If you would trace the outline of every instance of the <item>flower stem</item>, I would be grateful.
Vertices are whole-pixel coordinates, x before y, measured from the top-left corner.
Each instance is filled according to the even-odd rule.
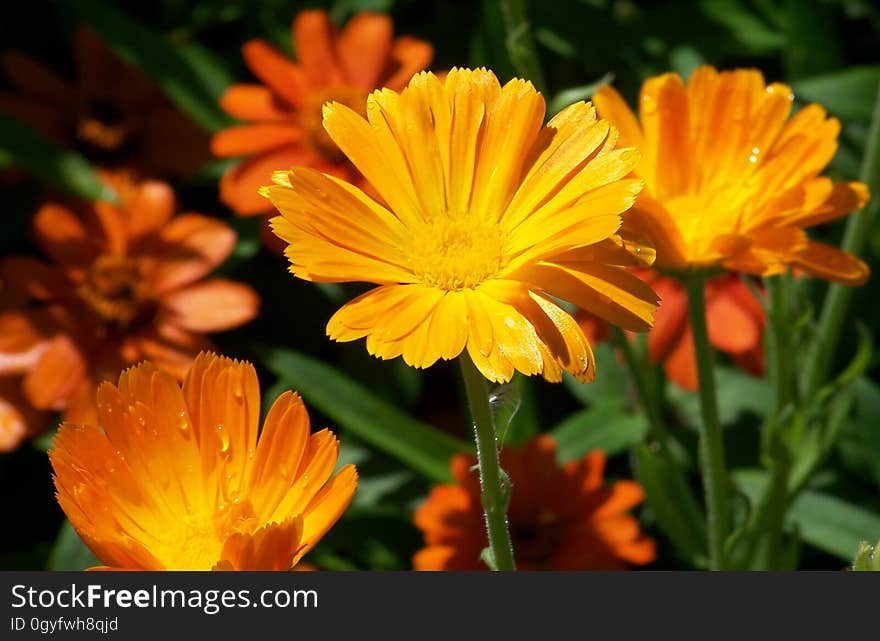
[[[687,275],[684,282],[688,298],[688,307],[697,364],[700,401],[702,417],[699,451],[707,511],[708,529],[709,565],[712,570],[724,570],[724,546],[729,530],[729,518],[728,483],[721,428],[718,411],[713,362],[713,354],[708,338],[705,304],[705,275],[698,273]]]
[[[481,487],[481,497],[486,522],[489,545],[496,570],[515,570],[512,544],[508,530],[507,509],[509,490],[500,466],[496,433],[493,416],[490,405],[487,381],[477,369],[467,352],[463,352],[459,360],[474,428]]]
[[[669,436],[665,426],[659,399],[654,384],[650,379],[651,370],[644,361],[636,353],[623,331],[614,325],[613,332],[615,345],[623,355],[632,377],[641,405],[645,412],[652,437],[665,445]]]
[[[854,291],[851,287],[833,283],[829,287],[823,304],[816,334],[806,361],[803,383],[804,397],[812,397],[827,380],[827,374],[840,332],[847,315],[847,310]],[[878,88],[871,124],[868,134],[860,172],[860,180],[868,184],[871,198],[865,207],[849,216],[841,246],[844,251],[857,255],[862,254],[880,206],[880,88]]]

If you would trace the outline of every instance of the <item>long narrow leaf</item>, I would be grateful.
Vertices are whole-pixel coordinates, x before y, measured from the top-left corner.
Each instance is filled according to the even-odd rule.
[[[450,480],[449,461],[454,454],[473,451],[471,444],[448,435],[407,415],[371,393],[365,387],[318,360],[294,351],[272,349],[265,356],[265,366],[291,388],[299,392],[308,403],[360,438],[423,474],[433,481],[444,482]]]

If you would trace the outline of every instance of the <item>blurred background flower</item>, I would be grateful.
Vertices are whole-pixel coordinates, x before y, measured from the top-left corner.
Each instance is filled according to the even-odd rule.
[[[66,420],[77,423],[95,420],[94,390],[100,381],[114,379],[122,369],[146,358],[181,378],[197,352],[211,345],[204,334],[231,329],[253,319],[258,309],[258,295],[247,285],[222,278],[204,278],[229,255],[235,243],[235,232],[222,222],[193,212],[175,216],[175,199],[170,185],[155,181],[134,183],[125,175],[107,176],[120,200],[119,206],[106,202],[44,205],[33,218],[34,235],[49,262],[20,255],[0,259],[0,270],[5,286],[23,302],[0,314],[2,375],[20,377],[23,395],[36,410],[62,410]],[[32,425],[30,434],[40,429]]]
[[[595,450],[581,460],[571,461],[560,467],[557,463],[555,442],[547,435],[529,440],[521,449],[508,448],[501,451],[502,467],[510,476],[511,499],[509,517],[517,568],[525,570],[615,570],[651,563],[656,557],[654,541],[640,532],[638,520],[627,512],[642,502],[643,492],[636,482],[621,479],[606,487],[604,481],[605,454]],[[480,555],[487,544],[475,458],[460,456],[452,459],[451,468],[456,483],[434,487],[426,502],[415,511],[415,523],[423,533],[426,547],[416,553],[412,562],[416,570],[468,570],[487,569]]]

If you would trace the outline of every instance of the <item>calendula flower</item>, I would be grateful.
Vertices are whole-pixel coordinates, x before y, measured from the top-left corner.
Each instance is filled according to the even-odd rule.
[[[650,260],[649,252],[617,235],[623,213],[631,206],[642,182],[625,178],[640,157],[633,148],[616,149],[617,130],[598,118],[590,104],[572,104],[543,127],[544,99],[528,81],[516,79],[501,87],[492,71],[453,69],[443,82],[431,73],[418,73],[401,93],[384,88],[367,98],[367,118],[337,101],[324,106],[324,125],[327,133],[370,183],[382,202],[340,179],[306,167],[275,173],[275,184],[261,190],[282,213],[271,220],[274,232],[286,242],[293,275],[318,282],[362,281],[379,285],[341,308],[328,322],[327,331],[332,340],[349,341],[365,337],[369,353],[385,359],[402,355],[407,364],[423,368],[467,350],[480,372],[491,381],[508,381],[516,370],[558,381],[564,368],[582,380],[591,380],[595,370],[590,346],[576,322],[551,297],[568,300],[630,330],[648,329],[657,300],[651,288],[624,268]]]
[[[251,40],[242,47],[246,63],[263,84],[237,84],[228,89],[221,99],[221,106],[231,115],[249,123],[225,129],[214,137],[211,147],[217,156],[244,156],[248,158],[225,173],[220,184],[221,199],[239,215],[267,214],[272,207],[256,193],[259,187],[269,182],[273,171],[297,165],[306,165],[351,181],[357,178],[356,172],[321,126],[321,108],[326,101],[336,101],[363,112],[367,94],[378,87],[403,88],[414,72],[424,69],[434,53],[430,44],[408,36],[393,37],[393,23],[387,15],[372,13],[357,13],[340,32],[334,26],[325,10],[307,10],[299,13],[293,21],[292,34],[298,60],[293,62],[263,40]]]
[[[75,31],[73,51],[74,78],[69,81],[41,63],[20,52],[8,51],[0,55],[0,69],[13,90],[0,92],[0,109],[40,130],[58,142],[81,153],[93,163],[105,168],[125,168],[143,177],[189,175],[196,171],[210,156],[208,136],[178,110],[145,75],[123,62],[89,29],[81,27]]]
[[[764,371],[763,333],[766,320],[763,307],[737,274],[724,274],[707,280],[705,287],[706,311],[709,341],[716,348],[726,353],[740,367],[751,374],[761,376]],[[648,283],[660,297],[661,302],[655,316],[655,324],[648,333],[647,342],[651,362],[662,363],[667,377],[681,387],[693,391],[699,389],[695,351],[687,309],[687,297],[683,286],[676,280],[652,270],[636,270],[635,273]],[[608,325],[591,314],[581,311],[575,316],[590,341],[596,342],[609,338]]]
[[[174,216],[175,198],[169,185],[154,181],[134,183],[108,177],[122,200],[118,206],[104,201],[72,208],[52,203],[42,206],[33,219],[34,234],[49,263],[30,257],[9,257],[0,261],[0,278],[22,303],[0,314],[0,375],[23,375],[22,390],[34,409],[64,411],[66,419],[75,422],[94,420],[94,389],[100,380],[115,380],[122,369],[146,358],[181,378],[198,352],[211,345],[205,334],[232,329],[256,316],[259,298],[249,286],[222,278],[204,278],[229,255],[235,243],[236,233],[225,223],[193,212]]]
[[[501,452],[502,466],[510,476],[511,485],[509,522],[517,568],[528,570],[614,570],[652,562],[656,557],[654,541],[641,532],[637,519],[626,512],[643,501],[643,491],[635,481],[619,480],[607,487],[603,482],[605,454],[595,450],[583,458],[557,466],[555,441],[547,434],[529,440],[521,449],[504,448]],[[471,457],[457,455],[450,463],[455,483],[435,487],[414,515],[415,524],[423,533],[426,546],[415,554],[413,564],[416,570],[470,570],[487,569],[481,559],[481,552],[487,545],[486,529],[481,504],[479,480]]]
[[[296,564],[340,517],[354,494],[358,475],[352,465],[345,466],[331,479],[338,455],[338,442],[327,429],[311,435],[308,414],[299,396],[287,391],[273,403],[259,436],[260,392],[256,373],[252,365],[203,352],[195,360],[182,387],[175,378],[146,362],[121,374],[118,386],[105,382],[97,389],[98,421],[81,425],[63,423],[49,452],[59,504],[82,539],[108,570],[287,570]]]
[[[789,119],[793,98],[790,87],[779,83],[767,84],[756,69],[719,72],[705,65],[695,70],[686,84],[673,72],[654,77],[643,84],[639,101],[639,122],[615,90],[606,86],[593,97],[598,111],[619,128],[623,142],[641,148],[644,158],[635,171],[646,183],[627,221],[651,239],[657,251],[657,266],[675,270],[716,266],[757,275],[772,275],[792,266],[819,277],[849,285],[863,284],[870,272],[864,262],[832,246],[809,239],[803,229],[841,217],[866,203],[868,188],[860,182],[835,183],[819,175],[835,154],[840,124],[836,118],[828,118],[823,108],[812,103]]]

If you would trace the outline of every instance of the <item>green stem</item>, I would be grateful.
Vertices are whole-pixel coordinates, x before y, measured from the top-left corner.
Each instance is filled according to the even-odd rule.
[[[651,369],[646,366],[642,359],[637,356],[631,343],[621,329],[614,325],[613,329],[615,344],[623,355],[632,376],[640,401],[648,420],[651,436],[665,447],[668,437],[655,387],[650,379]]]
[[[489,545],[495,565],[494,570],[514,570],[515,566],[512,546],[507,523],[508,484],[504,481],[499,459],[497,439],[493,416],[490,405],[487,381],[477,369],[467,352],[463,352],[459,360],[474,428],[481,487],[481,497],[486,522]]]
[[[839,335],[846,317],[853,292],[852,288],[835,283],[830,285],[823,304],[816,335],[807,358],[803,382],[804,397],[811,397],[825,382]],[[860,172],[860,180],[868,184],[872,198],[865,207],[849,216],[841,246],[843,250],[856,255],[862,254],[880,206],[880,88],[878,90]]]
[[[712,349],[709,343],[706,320],[705,299],[705,276],[699,272],[687,276],[684,282],[688,297],[688,307],[697,364],[700,402],[702,417],[699,450],[707,512],[710,569],[717,570],[724,569],[724,546],[729,530],[729,514],[728,483],[721,427],[718,411]]]
[[[786,406],[792,399],[792,373],[791,368],[792,356],[788,339],[791,331],[788,309],[789,284],[787,275],[780,275],[765,279],[770,307],[770,331],[766,333],[767,349],[768,376],[774,387],[777,412]]]

